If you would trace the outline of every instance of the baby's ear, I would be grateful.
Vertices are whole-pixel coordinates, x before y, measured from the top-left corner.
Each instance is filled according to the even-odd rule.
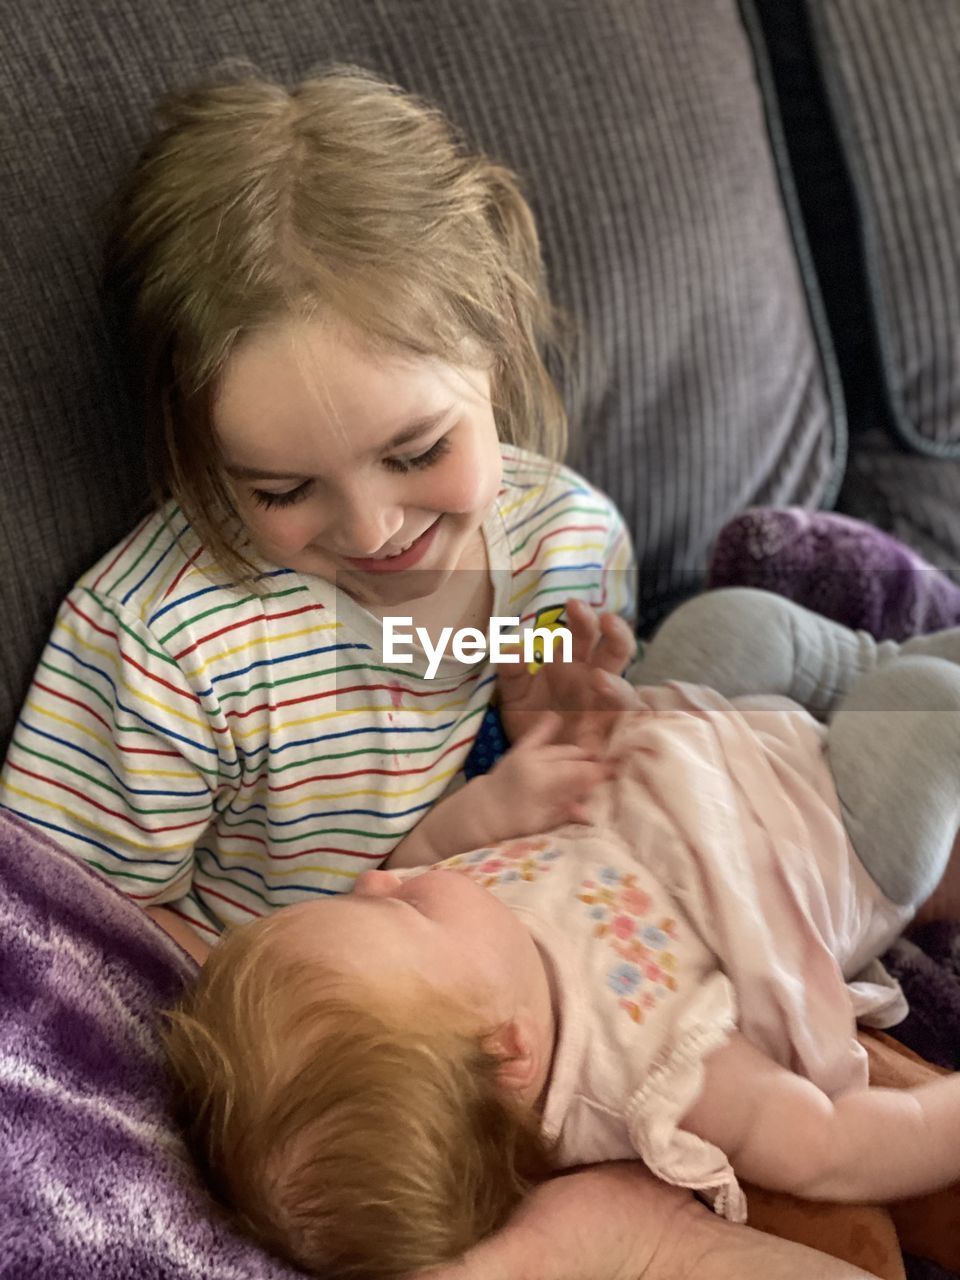
[[[524,1090],[533,1082],[537,1069],[534,1038],[525,1026],[523,1020],[515,1018],[505,1022],[484,1037],[481,1042],[481,1047],[484,1052],[499,1060],[497,1075],[498,1082],[509,1092],[519,1092]]]

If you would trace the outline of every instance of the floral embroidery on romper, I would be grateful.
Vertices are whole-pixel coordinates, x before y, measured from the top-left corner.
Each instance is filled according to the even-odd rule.
[[[607,973],[607,985],[618,998],[618,1004],[635,1022],[642,1023],[646,1013],[670,992],[678,990],[675,972],[678,960],[668,945],[678,939],[676,922],[670,917],[651,918],[653,902],[649,894],[636,885],[636,875],[605,867],[596,878],[584,879],[576,897],[590,908],[589,916],[595,921],[594,936],[605,939],[618,958]]]
[[[550,841],[545,836],[513,840],[493,848],[483,848],[464,855],[458,855],[445,861],[444,868],[462,872],[474,878],[482,887],[486,888],[519,880],[533,881],[542,873],[549,870],[551,866],[561,855],[560,850],[550,846]]]

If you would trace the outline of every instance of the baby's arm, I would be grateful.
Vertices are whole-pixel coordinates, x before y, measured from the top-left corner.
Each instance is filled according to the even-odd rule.
[[[683,1121],[683,1128],[715,1144],[726,1153],[739,1177],[771,1190],[785,1191],[813,1200],[882,1202],[924,1194],[960,1180],[960,1075],[949,1076],[913,1089],[862,1088],[831,1099],[810,1082],[775,1063],[738,1034],[706,1061],[706,1078],[701,1096]]]
[[[392,869],[425,865],[489,844],[549,830],[565,822],[586,820],[583,803],[596,785],[610,774],[610,767],[580,747],[552,742],[560,723],[557,714],[548,713],[485,775],[475,778],[448,797],[439,801],[393,851],[384,865]]]

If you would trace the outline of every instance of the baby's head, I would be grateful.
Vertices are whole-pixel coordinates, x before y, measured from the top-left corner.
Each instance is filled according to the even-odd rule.
[[[373,365],[392,360],[394,372],[465,378],[472,394],[486,400],[499,437],[560,457],[565,426],[563,408],[540,356],[554,329],[533,217],[510,172],[466,148],[440,113],[367,71],[337,66],[291,90],[253,75],[177,94],[160,105],[159,128],[119,196],[108,251],[106,290],[153,441],[153,473],[161,494],[176,497],[215,559],[237,579],[253,567],[231,529],[237,516],[258,551],[275,556],[303,552],[289,528],[277,532],[252,522],[254,493],[226,468],[237,445],[232,423],[218,420],[224,379],[237,357],[251,350],[256,358],[241,381],[261,380],[266,359],[281,387],[295,368],[318,405],[348,437],[364,419],[363,386],[354,403],[344,404],[333,379],[345,352]],[[290,457],[246,451],[242,437],[236,462],[246,470],[280,472],[288,493],[317,455],[270,417],[260,416],[260,433]],[[419,531],[416,522],[388,529],[380,547],[390,553]],[[400,385],[396,407],[419,415],[416,387]],[[428,435],[405,453],[420,457],[433,442]],[[373,554],[353,539],[343,553]],[[264,386],[268,406],[276,389]]]
[[[485,891],[453,872],[432,872],[402,881],[390,873],[368,873],[349,897],[304,904],[232,932],[215,950],[169,1024],[168,1045],[177,1083],[178,1110],[211,1184],[244,1227],[275,1253],[326,1276],[399,1276],[454,1258],[499,1226],[530,1184],[550,1173],[550,1150],[540,1135],[536,1102],[543,1088],[552,1051],[553,1020],[546,980],[535,946],[512,915]]]

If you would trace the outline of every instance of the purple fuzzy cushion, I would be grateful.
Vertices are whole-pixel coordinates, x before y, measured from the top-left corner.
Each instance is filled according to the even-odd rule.
[[[296,1274],[226,1227],[200,1185],[168,1112],[156,1013],[175,999],[196,966],[148,917],[100,877],[4,809],[0,811],[0,1259],[0,1275],[15,1280],[292,1280]]]
[[[864,522],[832,513],[811,512],[798,508],[759,508],[746,511],[723,527],[714,545],[708,578],[710,588],[739,585],[760,588],[781,594],[852,628],[865,630],[879,639],[901,639],[960,624],[960,587],[897,539]]]

